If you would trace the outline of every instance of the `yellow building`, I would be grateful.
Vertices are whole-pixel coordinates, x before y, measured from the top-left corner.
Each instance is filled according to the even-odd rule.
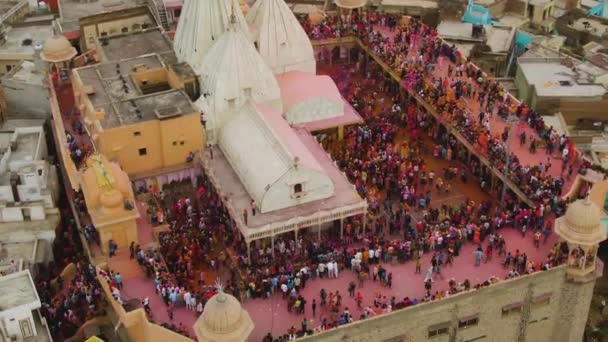
[[[103,155],[93,154],[86,161],[86,167],[81,170],[81,187],[92,223],[98,231],[100,236],[102,251],[108,254],[108,242],[112,239],[121,248],[126,249],[132,241],[138,242],[136,219],[140,216],[135,206],[133,191],[127,174],[115,163],[109,162]]]
[[[200,113],[196,110],[187,94],[183,91],[184,83],[172,68],[167,68],[157,53],[139,57],[74,69],[72,82],[77,105],[84,119],[89,135],[91,136],[97,150],[111,160],[117,161],[120,165],[132,178],[170,168],[178,169],[189,167],[188,157],[204,147],[203,129],[200,119]]]

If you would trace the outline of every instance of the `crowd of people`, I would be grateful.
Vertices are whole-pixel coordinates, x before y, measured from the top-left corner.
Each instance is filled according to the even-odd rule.
[[[553,200],[561,194],[566,176],[571,176],[575,167],[580,165],[579,154],[566,136],[556,134],[552,127],[547,127],[538,113],[528,108],[525,104],[516,102],[499,83],[489,78],[474,65],[463,60],[457,49],[441,40],[436,31],[413,18],[405,26],[397,26],[397,18],[390,15],[383,15],[372,12],[362,15],[353,12],[352,16],[329,16],[320,25],[313,25],[308,22],[302,24],[312,39],[325,39],[350,35],[358,36],[366,45],[401,77],[403,83],[421,99],[433,107],[441,121],[455,128],[469,143],[476,145],[478,152],[488,157],[495,166],[508,170],[507,176],[532,200]],[[509,167],[505,168],[508,133],[500,135],[492,134],[489,118],[495,115],[505,118],[512,116],[533,129],[537,135],[528,137],[521,126],[519,134],[521,142],[529,141],[531,153],[535,151],[544,145],[547,156],[538,158],[542,161],[537,165],[522,165],[515,154],[510,155]],[[563,159],[562,177],[554,178],[547,172],[551,166],[551,159],[556,153]],[[435,72],[439,59],[449,60],[447,75],[439,75]],[[480,102],[480,113],[474,113],[467,108],[467,100]]]
[[[414,98],[401,97],[379,67],[357,65],[367,78],[346,86],[346,97],[364,118],[365,124],[347,128],[342,141],[332,141],[325,144],[338,165],[370,204],[370,228],[365,230],[362,216],[345,220],[344,237],[334,229],[323,233],[323,240],[302,230],[297,239],[289,234],[275,239],[274,248],[266,241],[257,241],[250,251],[208,178],[203,175],[196,179],[196,192],[188,195],[168,195],[165,191],[151,193],[160,204],[150,215],[155,222],[169,222],[169,229],[159,235],[160,248],[146,250],[131,244],[131,255],[145,270],[165,304],[171,320],[174,308],[183,306],[200,316],[207,300],[216,293],[208,281],[217,275],[227,279],[225,289],[241,300],[282,296],[290,313],[303,316],[301,328],[292,327],[281,337],[266,336],[265,341],[284,340],[349,323],[356,319],[342,301],[340,291],[321,292],[318,298],[304,298],[302,291],[308,282],[323,278],[337,278],[348,274],[356,280],[345,291],[356,301],[361,319],[489,285],[500,280],[496,276],[474,286],[467,278],[460,283],[451,278],[448,289],[433,289],[434,278],[441,275],[441,267],[451,265],[465,242],[478,246],[471,261],[478,265],[498,254],[508,278],[548,269],[563,262],[568,246],[555,244],[545,260],[537,262],[518,250],[511,250],[499,231],[516,227],[537,246],[547,241],[555,215],[563,213],[566,203],[558,199],[567,176],[578,166],[576,152],[567,138],[558,136],[546,127],[537,113],[512,100],[499,84],[487,78],[472,65],[464,63],[456,50],[442,42],[434,30],[413,19],[404,27],[400,27],[396,17],[372,13],[360,16],[355,12],[349,17],[327,17],[321,25],[303,24],[312,39],[355,35],[399,74],[405,85],[437,111],[437,117],[418,107]],[[487,174],[479,163],[463,163],[466,159],[455,138],[445,133],[445,124],[452,126],[494,164],[508,170],[508,176],[536,205],[531,208],[522,207],[513,195],[507,199],[505,207],[496,209],[492,200],[477,202],[467,198],[460,204],[434,206],[435,197],[449,193],[454,182],[467,182],[471,174],[478,177],[482,189],[488,186]],[[427,293],[421,298],[388,298],[380,293],[376,298],[364,298],[359,289],[368,281],[380,281],[387,289],[393,286],[393,274],[382,265],[392,263],[416,262],[416,272],[423,273],[422,256],[426,253],[433,255],[423,285]],[[508,169],[504,164],[507,158],[506,137],[492,135],[489,118],[495,115],[502,117],[515,116],[535,130],[538,137],[527,137],[523,128],[518,136],[522,144],[530,144],[530,151],[545,148],[549,161],[532,166],[522,165],[516,155],[511,155]],[[548,173],[552,155],[557,153],[564,159],[562,177],[555,179]],[[433,170],[425,159],[429,153],[434,157],[450,161],[449,167]],[[106,273],[116,301],[121,301],[120,284],[115,274]],[[318,326],[313,328],[307,317],[316,315],[317,305],[327,309]],[[435,69],[439,59],[450,60],[448,74],[437,77]],[[479,101],[482,109],[479,114],[467,110],[466,101]],[[154,319],[147,297],[142,304],[150,319]],[[188,331],[180,324],[171,329],[187,335]],[[398,134],[406,134],[408,139],[397,144]],[[374,25],[387,30],[374,30]]]
[[[54,281],[44,280],[39,280],[36,285],[42,305],[40,310],[42,315],[46,318],[52,335],[54,340],[61,341],[74,335],[80,326],[89,320],[95,317],[105,315],[105,298],[102,290],[96,278],[96,273],[93,265],[84,261],[76,262],[76,271],[72,279],[68,284],[65,284],[60,274]]]

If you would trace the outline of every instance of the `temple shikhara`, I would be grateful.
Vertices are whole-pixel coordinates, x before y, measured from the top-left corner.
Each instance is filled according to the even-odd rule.
[[[604,168],[601,111],[607,109],[608,57],[596,38],[566,57],[552,46],[574,42],[549,35],[552,27],[562,25],[552,6],[541,12],[536,4],[519,14],[519,0],[509,0],[505,8],[491,4],[449,4],[440,12],[436,1],[341,0],[300,2],[283,0],[45,0],[38,2],[0,0],[0,341],[262,341],[553,341],[576,342],[601,331],[603,274],[607,225],[608,171]],[[588,30],[608,26],[600,8],[592,5]],[[581,9],[559,3],[560,16],[577,17]]]

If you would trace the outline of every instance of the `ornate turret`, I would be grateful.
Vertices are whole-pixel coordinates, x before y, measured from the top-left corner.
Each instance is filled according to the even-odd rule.
[[[206,303],[202,314],[194,324],[193,329],[199,341],[220,342],[237,342],[246,341],[254,327],[252,320],[247,311],[243,310],[241,305],[234,296],[224,293],[222,286],[217,284],[217,293]]]
[[[77,52],[76,50],[64,36],[60,35],[56,35],[49,38],[45,41],[41,54],[41,58],[45,61],[49,63],[62,63],[70,61],[74,57],[76,56]]]
[[[555,223],[555,230],[562,240],[566,242],[569,248],[568,267],[567,273],[576,280],[583,281],[591,278],[596,266],[596,257],[598,244],[606,239],[606,231],[601,222],[601,218],[600,211],[596,205],[591,202],[589,198],[582,200],[578,200],[570,204],[564,216],[557,219]]]

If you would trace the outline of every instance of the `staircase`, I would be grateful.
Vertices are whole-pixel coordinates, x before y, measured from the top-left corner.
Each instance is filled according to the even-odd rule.
[[[160,26],[166,31],[169,31],[171,28],[168,18],[167,11],[163,0],[147,0],[150,10]]]

